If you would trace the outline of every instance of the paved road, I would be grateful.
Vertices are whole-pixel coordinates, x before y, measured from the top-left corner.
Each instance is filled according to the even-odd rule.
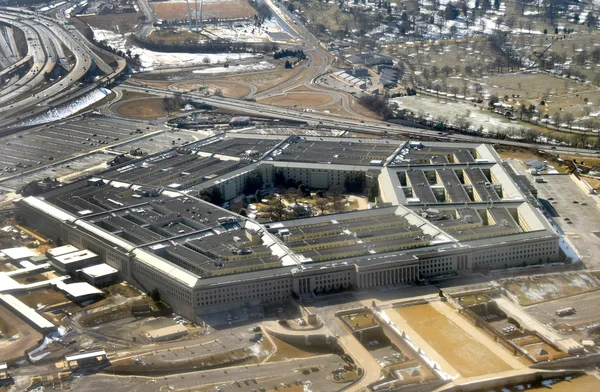
[[[468,135],[452,134],[445,136],[439,135],[437,131],[414,128],[372,119],[360,120],[341,117],[325,113],[307,113],[290,109],[239,99],[210,96],[195,92],[184,93],[183,96],[198,102],[240,113],[246,113],[252,115],[303,121],[312,126],[322,126],[362,133],[368,133],[382,135],[401,135],[418,139],[424,136],[448,141],[482,143],[491,143],[489,138]],[[591,150],[570,148],[566,149],[557,147],[557,150],[550,150],[549,146],[506,140],[493,140],[494,144],[506,145],[525,148],[545,149],[561,154],[575,154],[597,156]],[[128,81],[122,85],[129,91],[153,94],[162,97],[173,96],[174,92],[164,88],[139,85],[137,82]]]

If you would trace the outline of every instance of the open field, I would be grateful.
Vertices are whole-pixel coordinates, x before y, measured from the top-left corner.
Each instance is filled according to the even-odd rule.
[[[160,98],[150,98],[146,99],[139,99],[126,101],[116,104],[116,109],[119,114],[128,117],[143,119],[153,119],[167,115],[167,111],[163,108],[163,100]]]
[[[109,14],[78,17],[84,22],[95,28],[112,31],[119,34],[124,34],[130,32],[135,31],[136,25],[139,23],[140,13],[124,13],[120,14]]]
[[[522,306],[526,306],[538,303],[598,290],[599,288],[597,280],[586,273],[573,273],[575,274],[544,276],[536,276],[525,278],[508,279],[501,282],[504,287],[518,298],[519,302]]]
[[[17,298],[31,308],[37,309],[58,304],[71,302],[63,294],[55,290],[50,289],[46,290],[33,291],[22,296]]]
[[[226,19],[249,18],[257,13],[250,5],[247,0],[226,0],[224,1],[208,1],[203,3],[202,12],[202,19],[206,20],[214,18],[221,19]],[[157,18],[165,20],[184,20],[189,18],[189,14],[187,4],[183,2],[153,2],[149,4],[153,8]]]
[[[464,377],[469,377],[500,372],[510,370],[511,367],[480,343],[476,341],[463,330],[428,304],[395,309],[417,333],[424,339],[453,367]]]
[[[324,93],[308,92],[291,92],[283,95],[279,95],[265,98],[260,100],[261,103],[286,107],[309,108],[315,108],[332,103],[333,99],[328,95]]]

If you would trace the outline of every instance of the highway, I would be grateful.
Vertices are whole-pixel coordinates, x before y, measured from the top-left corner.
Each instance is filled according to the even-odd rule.
[[[342,117],[330,114],[313,112],[309,113],[240,99],[222,97],[208,96],[198,92],[190,92],[182,95],[197,102],[239,113],[245,113],[250,115],[303,121],[312,126],[322,126],[362,133],[382,135],[401,135],[412,138],[419,138],[424,137],[449,141],[480,143],[490,143],[490,138],[458,134],[440,135],[438,131],[410,127],[372,119],[360,120]],[[524,148],[531,148],[551,151],[558,154],[576,154],[584,156],[598,156],[595,152],[585,149],[558,146],[551,150],[549,145],[521,142],[509,140],[500,140],[492,139],[491,143]],[[154,94],[163,97],[169,97],[174,96],[175,92],[162,88],[147,86],[142,86],[129,81],[122,85],[129,91]]]
[[[0,125],[7,127],[19,121],[46,111],[52,105],[66,102],[90,91],[100,86],[104,83],[112,81],[126,69],[126,61],[118,56],[99,49],[85,39],[73,26],[63,26],[65,19],[64,10],[56,14],[63,17],[63,22],[28,11],[10,7],[4,7],[0,20],[19,28],[26,34],[28,46],[28,56],[32,57],[33,65],[31,71],[17,82],[0,91]],[[68,49],[73,55],[74,62],[63,76],[54,80],[50,85],[42,85],[45,81],[45,73],[50,72],[54,69],[58,60],[66,56],[64,48]],[[80,80],[88,73],[94,62],[104,76],[82,89],[79,84]],[[107,56],[115,58],[117,62],[117,68],[113,69],[91,49],[99,51]]]

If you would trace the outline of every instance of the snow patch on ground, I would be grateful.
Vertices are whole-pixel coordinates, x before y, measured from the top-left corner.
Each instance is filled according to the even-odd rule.
[[[255,64],[249,64],[231,65],[228,67],[217,67],[209,68],[198,70],[194,70],[193,73],[198,74],[218,74],[227,73],[246,72],[266,70],[274,69],[275,65],[272,64],[265,61],[260,62]]]
[[[468,103],[448,101],[432,97],[418,95],[390,99],[392,102],[397,103],[400,109],[407,109],[417,114],[421,114],[433,120],[440,118],[451,124],[455,124],[457,117],[462,116],[468,118],[468,120],[476,129],[483,128],[483,133],[496,131],[505,132],[517,132],[524,131],[525,128],[517,124],[512,123],[503,117],[491,114],[490,112]]]
[[[235,26],[218,26],[210,26],[206,27],[206,30],[219,37],[225,39],[242,42],[284,42],[286,41],[274,39],[270,34],[277,33],[285,33],[285,29],[281,27],[278,20],[274,18],[265,21],[260,27],[258,27],[251,23],[236,23]]]
[[[94,38],[98,41],[107,41],[108,45],[118,50],[124,51],[131,50],[132,55],[139,55],[142,63],[142,70],[148,70],[165,68],[186,67],[205,64],[205,58],[209,59],[210,63],[224,63],[233,59],[241,59],[253,57],[256,54],[248,53],[240,53],[232,54],[224,53],[220,54],[210,53],[206,54],[196,53],[176,53],[156,52],[138,47],[130,44],[127,41],[128,34],[121,35],[107,30],[92,28],[94,34]]]
[[[99,101],[107,96],[111,93],[111,90],[100,88],[93,91],[64,105],[50,109],[45,113],[39,115],[15,125],[17,127],[37,125],[59,120],[67,117]]]

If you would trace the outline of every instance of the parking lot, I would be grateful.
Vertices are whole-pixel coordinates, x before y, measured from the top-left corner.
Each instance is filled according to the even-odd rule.
[[[0,165],[3,175],[8,175],[22,171],[50,164],[54,161],[63,159],[114,144],[119,141],[138,137],[142,134],[158,131],[159,127],[152,125],[99,117],[91,117],[65,121],[60,123],[44,125],[31,130],[13,135],[0,139]]]
[[[600,321],[600,292],[594,292],[547,302],[532,306],[525,309],[528,313],[542,323],[547,325],[562,324],[567,324],[573,327],[584,324],[583,325]],[[563,309],[574,306],[576,313],[568,316],[560,317],[556,315],[556,310]],[[586,331],[573,331],[570,335],[576,338],[586,338]]]
[[[29,182],[49,177],[61,180],[74,180],[78,174],[92,168],[103,170],[102,164],[111,160],[119,153],[128,153],[136,148],[145,153],[150,154],[198,140],[209,135],[204,133],[184,130],[157,132],[163,128],[156,125],[141,122],[125,121],[98,117],[93,118],[79,119],[41,127],[0,139],[0,181],[5,188],[18,189]],[[19,176],[23,171],[28,173]]]
[[[562,175],[544,175],[545,183],[535,183],[539,198],[548,200],[558,216],[552,218],[557,226],[576,248],[586,266],[591,269],[600,269],[600,237],[593,232],[600,232],[600,210],[592,198],[598,196],[590,196],[585,194],[573,181],[570,176]]]

